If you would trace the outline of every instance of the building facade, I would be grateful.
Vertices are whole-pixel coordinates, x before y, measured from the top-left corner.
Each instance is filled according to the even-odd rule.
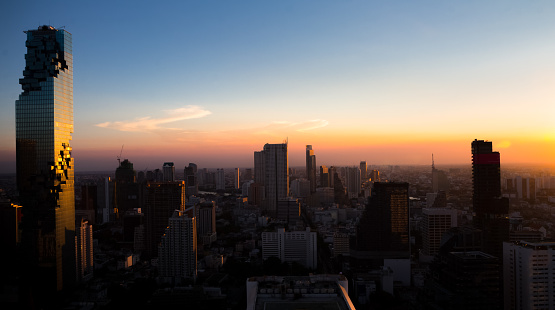
[[[503,251],[503,242],[509,241],[509,223],[508,219],[509,203],[508,199],[501,197],[500,153],[492,151],[492,142],[481,140],[474,140],[471,145],[472,153],[473,205],[473,225],[477,228],[483,231],[484,245],[484,251],[500,258]]]
[[[506,309],[555,309],[555,288],[553,284],[553,279],[555,279],[555,242],[529,242],[521,241],[513,243],[504,242],[503,247],[504,305]]]
[[[197,246],[196,223],[195,217],[189,217],[186,211],[182,211],[176,210],[169,219],[164,235],[161,237],[161,241],[158,250],[159,255],[158,266],[160,277],[169,278],[174,278],[176,283],[180,282],[182,278],[196,278],[197,272]]]
[[[312,269],[316,269],[317,265],[317,232],[311,232],[309,227],[304,231],[295,231],[287,232],[282,228],[278,228],[276,232],[262,232],[262,251],[263,259],[265,260],[273,256],[279,258],[283,262],[297,262],[306,267]]]
[[[316,191],[316,157],[312,148],[312,145],[306,145],[306,171],[307,179],[309,180],[310,184],[310,192],[313,193]]]
[[[26,269],[33,277],[33,284],[45,295],[70,287],[75,280],[75,209],[74,186],[74,160],[72,156],[70,143],[73,131],[73,73],[72,36],[69,32],[49,26],[41,26],[37,29],[25,31],[27,51],[25,57],[26,63],[20,83],[23,90],[16,102],[16,160],[17,184],[23,215],[23,230],[22,239]]]
[[[264,196],[264,210],[271,216],[276,216],[277,203],[279,199],[289,197],[289,173],[287,143],[281,144],[265,144],[263,150],[254,154],[255,164],[255,181],[260,184],[259,179],[263,179],[262,185],[264,186],[265,195]]]

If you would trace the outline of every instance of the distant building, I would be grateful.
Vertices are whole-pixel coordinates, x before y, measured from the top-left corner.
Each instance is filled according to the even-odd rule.
[[[423,220],[422,221],[422,233],[423,247],[422,254],[429,256],[434,256],[438,253],[443,234],[453,227],[457,227],[457,210],[453,209],[439,208],[424,208],[422,211]]]
[[[265,260],[273,256],[278,258],[283,262],[295,262],[299,263],[307,268],[316,269],[317,265],[317,232],[311,232],[309,227],[304,231],[293,231],[287,232],[282,228],[278,228],[276,232],[262,232],[262,251],[263,259]]]
[[[171,217],[175,210],[184,210],[185,198],[185,185],[183,181],[180,182],[148,183],[146,189],[146,199],[144,212],[146,219],[146,249],[148,254],[152,257],[157,257],[158,244],[162,235],[163,235],[168,223],[168,218]]]
[[[234,171],[234,180],[233,178],[234,185],[234,189],[236,190],[240,189],[240,172],[239,168],[235,168]]]
[[[264,187],[265,192],[264,209],[270,216],[276,216],[277,201],[282,198],[285,198],[289,196],[289,169],[288,162],[287,143],[281,144],[265,144],[262,152],[255,152],[255,181],[260,184],[259,179],[263,178],[262,184]]]
[[[366,161],[361,161],[360,164],[360,168],[361,178],[363,182],[366,181],[368,181],[368,176],[367,165]]]
[[[225,190],[225,173],[223,168],[218,168],[216,172],[216,190]]]
[[[350,252],[349,241],[349,235],[345,233],[335,232],[333,236],[333,254],[335,258],[339,255],[348,256]]]
[[[305,179],[297,179],[292,181],[291,180],[291,185],[290,187],[291,191],[291,195],[296,198],[308,198],[310,195],[310,181]]]
[[[552,281],[555,277],[555,242],[538,242],[530,243],[524,242],[509,243],[505,242],[503,245],[503,261],[504,303],[505,309],[551,309],[555,308],[555,288]]]
[[[285,221],[290,224],[295,224],[300,218],[300,214],[301,210],[300,208],[300,204],[298,200],[290,197],[278,200],[277,211],[277,219]]]
[[[370,180],[373,182],[379,182],[381,181],[380,177],[379,172],[378,170],[372,170],[370,173]]]
[[[163,278],[173,278],[174,283],[180,283],[183,278],[191,278],[196,279],[197,273],[197,246],[196,221],[194,217],[189,217],[186,211],[182,211],[176,210],[168,221],[167,227],[163,236],[161,236],[161,241],[158,250],[159,254],[158,265],[159,276]]]
[[[76,245],[76,266],[77,270],[76,275],[76,279],[77,283],[79,283],[90,279],[93,275],[94,266],[93,257],[93,231],[92,227],[87,220],[83,219],[77,222],[76,229],[75,243]]]
[[[328,168],[325,166],[320,166],[320,187],[330,187],[330,176]]]
[[[171,182],[175,181],[175,167],[173,162],[165,162],[163,165],[163,181],[167,182]]]
[[[197,165],[193,163],[189,163],[189,165],[184,168],[184,176],[186,187],[186,196],[188,197],[198,195],[198,178]]]
[[[201,203],[197,208],[197,234],[200,241],[202,245],[209,245],[217,239],[216,230],[216,205],[214,201],[210,201]]]
[[[310,184],[310,193],[314,193],[316,190],[316,157],[312,148],[312,145],[306,145],[306,171],[307,179],[309,180]]]
[[[376,182],[374,186],[369,202],[357,228],[356,242],[350,245],[354,247],[351,256],[353,263],[359,266],[365,266],[372,269],[382,266],[384,259],[398,259],[410,257],[409,205],[409,183],[383,182]]]
[[[359,198],[358,197],[361,191],[361,178],[360,171],[359,167],[347,167],[346,170],[346,180],[347,194],[349,199],[355,198]]]
[[[433,153],[432,156],[432,190],[434,193],[440,191],[448,191],[449,187],[449,181],[447,175],[444,171],[436,169],[435,166],[433,158]]]

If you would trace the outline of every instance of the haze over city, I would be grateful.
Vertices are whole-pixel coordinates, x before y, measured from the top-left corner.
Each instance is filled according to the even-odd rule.
[[[0,5],[0,23],[5,35],[1,48],[0,100],[3,112],[0,116],[0,173],[15,173],[15,138],[14,102],[22,91],[18,82],[25,64],[25,31],[46,23],[73,33],[74,75],[74,131],[72,143],[76,171],[113,170],[117,165],[116,157],[124,144],[123,157],[131,160],[137,169],[157,168],[165,161],[173,161],[180,169],[190,161],[204,167],[252,167],[252,154],[266,143],[281,143],[288,138],[290,166],[304,165],[304,146],[311,143],[318,154],[318,164],[355,165],[362,159],[374,164],[430,164],[433,152],[437,164],[470,164],[469,144],[476,138],[494,141],[494,148],[501,152],[504,164],[519,163],[549,164],[555,154],[555,106],[553,102],[555,35],[555,6],[552,2],[488,1],[443,2],[309,1],[175,1],[156,3],[149,1],[124,2],[12,1]]]

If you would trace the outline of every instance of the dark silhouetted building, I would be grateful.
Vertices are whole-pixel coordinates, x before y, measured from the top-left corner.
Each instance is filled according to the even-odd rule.
[[[173,162],[165,162],[163,165],[163,180],[172,182],[175,181],[175,167]]]
[[[165,229],[168,225],[168,220],[176,210],[183,211],[185,203],[185,182],[178,182],[150,183],[146,185],[146,199],[144,211],[146,219],[146,246],[147,254],[153,257],[157,257],[158,244],[160,243],[160,239],[164,233]]]
[[[193,163],[189,163],[189,165],[184,168],[184,176],[186,187],[186,196],[189,197],[193,195],[198,195],[198,186],[197,165]]]
[[[392,183],[376,182],[372,194],[369,198],[369,202],[357,228],[356,242],[352,242],[355,248],[350,257],[355,258],[355,262],[359,267],[364,265],[370,268],[376,268],[383,265],[383,259],[404,259],[410,257],[410,245],[409,240],[410,236],[409,223],[409,183]]]
[[[509,240],[509,222],[508,218],[509,202],[507,198],[501,198],[500,153],[492,151],[492,142],[480,140],[473,140],[472,145],[473,194],[473,211],[474,215],[473,222],[474,226],[483,231],[484,245],[484,251],[500,258],[502,257],[503,247],[502,243]]]
[[[71,287],[75,281],[75,208],[74,185],[74,160],[72,156],[70,143],[73,130],[73,75],[72,36],[69,32],[48,26],[41,26],[37,29],[25,31],[27,52],[25,56],[26,63],[20,83],[23,90],[16,102],[16,156],[17,186],[23,213],[22,233],[25,273],[21,278],[26,279],[25,287],[31,286],[30,291],[21,293],[38,307],[42,305],[52,305],[55,292]]]
[[[260,184],[259,179],[262,178],[265,192],[264,199],[264,210],[271,216],[276,216],[277,203],[279,199],[288,197],[289,193],[289,175],[287,143],[281,144],[265,144],[263,150],[254,154],[255,166],[255,181]]]
[[[309,180],[310,184],[310,192],[311,194],[315,192],[316,190],[316,181],[317,183],[316,176],[316,157],[312,148],[312,145],[306,145],[306,171],[307,179]]]
[[[115,173],[115,185],[114,189],[115,203],[115,208],[114,212],[119,220],[123,220],[123,215],[127,212],[141,207],[140,200],[139,185],[136,181],[136,172],[133,167],[133,164],[128,159],[124,159],[120,164]]]

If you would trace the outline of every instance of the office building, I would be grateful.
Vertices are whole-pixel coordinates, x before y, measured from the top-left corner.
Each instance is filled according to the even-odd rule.
[[[278,228],[276,232],[262,232],[262,255],[264,260],[265,260],[271,257],[277,257],[283,262],[296,262],[307,268],[316,269],[317,265],[317,232],[311,232],[309,227],[304,231],[292,231],[286,232],[284,228]]]
[[[158,264],[159,276],[163,278],[170,278],[173,283],[177,284],[181,283],[183,279],[188,278],[196,279],[197,273],[197,246],[196,223],[195,218],[190,216],[186,211],[175,210],[167,222],[167,227],[161,237],[161,241],[158,250],[159,255]]]
[[[502,243],[509,240],[509,223],[508,218],[509,202],[507,198],[501,198],[500,153],[492,151],[492,142],[480,140],[474,140],[471,145],[472,153],[473,189],[473,225],[483,231],[484,245],[484,251],[497,257],[501,257],[503,249]]]
[[[216,185],[216,190],[220,190],[221,191],[225,190],[225,173],[223,168],[218,168],[216,171],[216,181],[215,179]]]
[[[366,161],[361,161],[360,163],[360,167],[361,179],[363,182],[368,180],[367,165]]]
[[[300,220],[301,208],[299,200],[295,199],[291,197],[288,197],[283,199],[278,200],[277,209],[277,216],[276,216],[278,220],[282,220],[289,224],[294,225],[296,221]]]
[[[255,182],[260,183],[260,179],[264,180],[261,183],[264,187],[265,192],[264,199],[265,197],[263,210],[270,216],[276,216],[277,203],[279,199],[288,197],[289,193],[289,169],[288,162],[287,143],[281,144],[265,144],[263,150],[254,154],[255,166]]]
[[[209,201],[200,203],[200,206],[196,207],[197,217],[196,215],[197,223],[197,234],[201,244],[204,245],[209,245],[217,240],[216,229],[216,203],[213,201]]]
[[[114,190],[115,202],[114,211],[117,219],[122,220],[125,213],[134,209],[140,208],[139,189],[139,185],[136,181],[136,172],[133,167],[133,164],[128,159],[124,159],[120,164],[115,173],[115,179]]]
[[[185,198],[185,185],[182,180],[181,182],[150,183],[146,185],[146,198],[144,211],[146,219],[146,253],[152,257],[157,257],[158,245],[168,223],[168,218],[172,216],[175,210],[184,210]]]
[[[38,29],[25,31],[27,38],[26,42],[25,69],[19,82],[23,90],[15,104],[16,124],[16,159],[17,187],[23,214],[22,235],[24,264],[23,279],[33,279],[25,282],[24,286],[33,286],[28,293],[37,306],[50,304],[56,296],[51,293],[72,287],[75,280],[75,209],[74,184],[74,160],[72,156],[70,143],[73,131],[73,74],[72,35],[65,30],[41,25]]]
[[[384,259],[402,259],[410,257],[409,210],[409,187],[408,183],[384,182],[376,182],[374,186],[369,202],[357,228],[356,243],[352,244],[354,250],[351,254],[355,264],[372,268],[377,268],[383,265]]]
[[[429,256],[434,256],[438,253],[443,234],[453,227],[457,227],[457,212],[455,209],[439,208],[424,208],[422,211],[422,237],[423,245],[422,254]]]
[[[320,166],[320,187],[330,187],[330,176],[328,168],[325,166]]]
[[[86,281],[92,278],[93,274],[94,265],[93,258],[93,232],[92,225],[86,219],[82,218],[76,222],[77,233],[75,237],[77,266],[76,275],[76,280],[78,283]]]
[[[316,161],[316,157],[312,148],[312,145],[306,145],[306,171],[307,179],[309,180],[310,184],[310,192],[313,193],[316,191]]]
[[[379,171],[377,170],[372,170],[369,175],[370,179],[370,181],[374,182],[378,182],[382,181],[380,179]]]
[[[240,170],[239,168],[235,168],[234,171],[233,182],[235,191],[240,189]]]
[[[504,290],[504,303],[505,309],[555,309],[555,287],[552,282],[555,277],[555,242],[527,242],[523,241],[512,243],[505,242],[503,245],[503,268]]]
[[[171,182],[175,181],[175,167],[173,162],[165,162],[163,165],[163,181],[166,182]]]
[[[186,187],[186,196],[189,197],[193,195],[198,195],[198,183],[197,165],[193,163],[189,163],[189,165],[184,168],[184,176]]]
[[[361,178],[360,171],[359,167],[347,167],[346,170],[346,180],[347,194],[349,199],[358,198],[359,195],[361,191]]]
[[[310,197],[310,181],[305,179],[297,179],[292,181],[291,180],[290,191],[292,196],[296,198],[306,198]]]

